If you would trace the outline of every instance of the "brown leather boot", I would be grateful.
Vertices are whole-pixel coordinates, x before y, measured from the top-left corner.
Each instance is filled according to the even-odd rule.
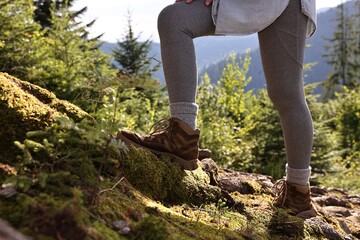
[[[142,135],[132,132],[124,130],[118,132],[117,137],[129,145],[146,149],[156,154],[165,155],[169,156],[172,161],[180,165],[183,169],[190,170],[194,170],[198,168],[198,156],[199,152],[198,148],[199,136],[200,132],[199,129],[193,129],[181,120],[176,118],[169,118],[160,121],[153,126],[154,131],[147,135]]]
[[[287,182],[285,179],[283,179],[276,182],[274,186],[276,190],[276,196],[272,206],[291,210],[290,214],[305,219],[317,216],[317,212],[312,202],[310,196],[310,185],[304,186]]]

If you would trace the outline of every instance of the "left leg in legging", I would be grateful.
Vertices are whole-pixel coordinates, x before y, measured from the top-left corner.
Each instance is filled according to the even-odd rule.
[[[303,86],[303,66],[306,35],[307,17],[301,11],[300,0],[290,0],[290,3],[283,13],[274,23],[258,34],[259,38],[262,61],[266,78],[268,94],[279,114],[285,141],[287,160],[287,173],[293,176],[300,175],[293,182],[304,185],[307,183],[310,172],[310,163],[313,141],[313,127],[311,115],[307,104],[305,98]]]
[[[194,129],[196,126],[197,106],[195,102],[197,86],[197,67],[193,39],[199,37],[214,34],[215,28],[211,15],[211,7],[204,6],[204,0],[194,0],[190,5],[183,1],[168,6],[159,14],[158,23],[158,28],[160,39],[161,51],[164,73],[169,95],[170,105],[170,116],[181,119]]]

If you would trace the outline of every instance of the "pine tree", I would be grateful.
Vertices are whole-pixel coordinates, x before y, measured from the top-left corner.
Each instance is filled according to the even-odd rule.
[[[7,0],[0,0],[0,71],[8,73],[19,78],[26,79],[27,73],[27,68],[31,67],[42,60],[41,57],[36,54],[37,49],[41,44],[41,38],[42,34],[40,25],[39,25],[32,20],[33,8],[31,2],[24,0],[11,1]]]
[[[355,9],[355,13],[351,16],[352,23],[353,25],[351,49],[352,49],[353,57],[351,60],[351,66],[354,71],[353,70],[354,73],[353,78],[356,86],[360,86],[360,70],[359,72],[360,66],[360,1],[356,1],[354,5]]]
[[[65,8],[69,9],[72,7],[74,0],[33,0],[33,4],[35,9],[34,12],[34,20],[37,21],[41,25],[43,29],[48,29],[52,28],[52,13],[61,14],[61,10]],[[87,7],[83,7],[83,8],[77,11],[69,11],[71,17],[73,21],[74,21],[87,11]],[[92,21],[86,24],[85,27],[88,28],[92,27],[96,20],[92,20]],[[102,34],[94,37],[88,40],[98,40],[104,35]],[[82,37],[88,39],[89,33],[88,31],[84,31]]]
[[[136,36],[133,30],[131,18],[130,13],[128,17],[128,22],[127,29],[126,33],[122,40],[117,42],[118,48],[113,51],[115,60],[119,65],[120,71],[125,74],[143,76],[149,76],[159,68],[159,63],[153,65],[153,58],[148,56],[151,49],[151,43],[152,43],[149,39],[142,42],[139,39],[140,35]]]
[[[74,19],[69,8],[65,6],[64,8],[57,10],[57,12],[52,11],[51,20],[51,28],[47,29],[46,34],[44,34],[43,47],[39,48],[36,54],[42,56],[42,61],[30,68],[28,79],[34,83],[54,92],[59,98],[71,101],[77,104],[85,110],[90,111],[91,101],[95,101],[100,98],[98,94],[101,90],[102,86],[116,77],[116,71],[110,66],[110,57],[99,50],[102,43],[94,40],[88,40],[82,36],[87,32],[87,26],[82,26],[81,22]]]
[[[332,71],[324,82],[323,86],[325,90],[324,99],[334,98],[336,92],[340,91],[341,87],[345,86],[351,89],[357,85],[357,81],[354,76],[357,74],[358,70],[354,64],[355,57],[354,56],[354,26],[352,18],[348,13],[348,10],[345,4],[341,4],[337,7],[338,11],[337,16],[335,20],[339,23],[333,33],[333,37],[329,39],[326,39],[330,45],[324,47],[327,53],[324,56],[328,64],[332,65]]]
[[[65,7],[71,7],[73,3],[74,0],[33,0],[33,4],[35,8],[34,13],[34,20],[40,23],[43,28],[50,28],[52,24],[51,23],[51,12],[53,8],[57,11]],[[86,7],[81,10],[81,12],[82,12],[86,11]]]

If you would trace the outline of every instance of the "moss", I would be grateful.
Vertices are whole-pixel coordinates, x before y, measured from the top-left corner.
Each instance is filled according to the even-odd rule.
[[[14,144],[14,141],[23,141],[28,131],[43,129],[53,123],[57,117],[63,116],[67,116],[77,120],[82,119],[89,115],[79,108],[65,101],[60,100],[52,93],[35,85],[20,80],[5,73],[0,73],[0,112],[2,113],[0,119],[0,124],[2,127],[0,131],[0,162],[7,163],[13,162],[18,152],[18,150]]]
[[[198,170],[192,171],[185,171],[185,175],[180,183],[175,183],[172,187],[168,198],[170,202],[175,203],[185,203],[192,204],[197,206],[201,205],[205,203],[218,202],[222,197],[221,190],[219,187],[213,186],[209,184],[210,180],[207,174],[200,168],[196,169]]]
[[[49,237],[57,238],[61,237],[65,239],[82,239],[87,235],[90,228],[89,216],[84,210],[81,191],[73,189],[73,194],[71,198],[56,198],[53,196],[43,193],[36,196],[32,196],[25,194],[17,194],[16,196],[9,199],[4,199],[0,198],[0,216],[4,217],[14,227],[26,235],[30,235],[38,239],[49,239]]]
[[[159,158],[148,151],[141,149],[130,148],[129,152],[124,159],[124,174],[131,184],[149,197],[158,200],[162,200],[172,204],[183,203],[189,203],[197,205],[200,205],[207,202],[217,202],[221,197],[221,189],[217,187],[210,185],[210,180],[207,174],[200,168],[194,171],[183,171],[176,165],[170,162],[169,158],[163,157]]]
[[[132,237],[131,238],[131,239],[142,240],[156,240],[169,239],[170,234],[167,230],[166,222],[162,219],[154,216],[150,216],[145,218],[134,228],[134,232]]]
[[[263,188],[262,187],[258,182],[252,181],[242,181],[242,184],[245,185],[248,190],[247,192],[251,194],[261,193],[263,192]]]
[[[130,148],[130,149],[127,155],[124,159],[124,174],[127,179],[138,189],[151,198],[158,199],[158,200],[167,198],[167,192],[165,179],[165,175],[167,171],[169,165],[170,168],[171,166],[169,162],[166,158],[162,161],[154,155],[147,151],[140,149]],[[174,168],[173,174],[173,178],[180,182],[183,176],[181,172]]]
[[[60,112],[63,113],[70,118],[77,122],[78,122],[85,118],[85,117],[89,117],[89,115],[78,107],[66,101],[55,98],[49,105],[51,108],[55,109]]]
[[[109,239],[114,240],[124,240],[128,239],[128,238],[119,234],[114,230],[104,224],[99,222],[100,221],[94,221],[92,224],[92,226],[96,229],[97,235],[96,239],[101,240],[105,240]]]
[[[30,227],[33,232],[54,237],[68,239],[83,239],[87,234],[87,227],[89,224],[89,217],[82,206],[81,193],[79,190],[74,189],[74,194],[72,198],[68,200],[58,199],[55,200],[52,196],[42,194],[37,203],[33,206],[33,210],[36,214],[30,223]]]
[[[114,221],[122,220],[126,220],[128,218],[126,213],[129,207],[136,209],[140,211],[143,211],[145,207],[144,204],[146,202],[145,197],[140,194],[136,194],[131,188],[125,180],[117,185],[116,188],[112,189],[117,181],[110,182],[109,179],[101,183],[95,200],[93,204],[88,207],[94,214],[98,216],[102,219],[109,225]]]
[[[220,221],[214,221],[213,215],[214,211],[207,210],[191,209],[191,208],[186,211],[187,216],[181,215],[177,215],[173,213],[164,214],[163,217],[169,223],[169,227],[174,227],[174,229],[171,233],[170,239],[235,239],[243,239],[241,233],[239,230],[239,225],[229,225],[224,213],[219,212],[220,216]],[[231,215],[232,219],[239,220],[240,215],[233,212]]]
[[[212,204],[199,207],[185,207],[187,210],[184,212],[184,206],[176,205],[169,207],[164,206],[161,202],[157,202],[140,193],[135,189],[127,185],[125,180],[112,190],[106,191],[99,195],[95,205],[91,206],[89,209],[93,214],[103,221],[102,227],[104,232],[114,221],[123,220],[129,222],[133,230],[127,239],[172,239],[176,240],[181,239],[214,239],[214,235],[218,239],[242,239],[241,234],[237,231],[246,224],[246,217],[238,213],[226,208],[222,209]],[[115,184],[116,180],[112,182],[104,181],[100,189],[110,189]],[[217,223],[212,222],[217,216],[221,221]]]
[[[268,223],[268,227],[270,236],[275,236],[279,239],[285,239],[284,235],[291,238],[292,239],[304,239],[309,237],[309,233],[307,231],[306,225],[307,225],[305,221],[302,219],[289,215],[287,211],[282,209],[277,209],[272,216],[272,217]]]
[[[32,207],[36,200],[23,194],[19,194],[9,199],[0,198],[0,216],[8,221],[16,228],[25,232],[29,232],[27,227],[32,219],[33,215],[32,214]]]

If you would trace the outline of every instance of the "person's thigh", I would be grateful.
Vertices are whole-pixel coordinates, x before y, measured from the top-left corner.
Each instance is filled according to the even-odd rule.
[[[162,62],[169,95],[170,103],[185,102],[194,103],[196,98],[197,80],[197,69],[195,52],[193,40],[194,38],[213,34],[215,30],[211,15],[211,7],[205,7],[203,0],[195,0],[192,4],[187,4],[184,2],[179,2],[166,7],[160,14],[158,20],[158,25],[161,47]]]
[[[281,16],[272,24],[258,34],[262,60],[264,71],[266,77],[268,93],[270,97],[279,111],[286,110],[282,108],[287,108],[304,101],[303,84],[303,70],[304,52],[306,36],[307,18],[301,11],[300,0],[290,0],[290,3]]]
[[[193,38],[210,35],[214,34],[215,28],[212,18],[211,11],[211,6],[205,6],[204,1],[202,0],[195,0],[190,4],[186,4],[185,1],[178,2],[168,6],[161,11],[158,18],[158,27],[160,36],[161,38],[164,34],[166,38],[170,38],[169,34],[173,33],[177,33],[181,32],[190,37]]]

